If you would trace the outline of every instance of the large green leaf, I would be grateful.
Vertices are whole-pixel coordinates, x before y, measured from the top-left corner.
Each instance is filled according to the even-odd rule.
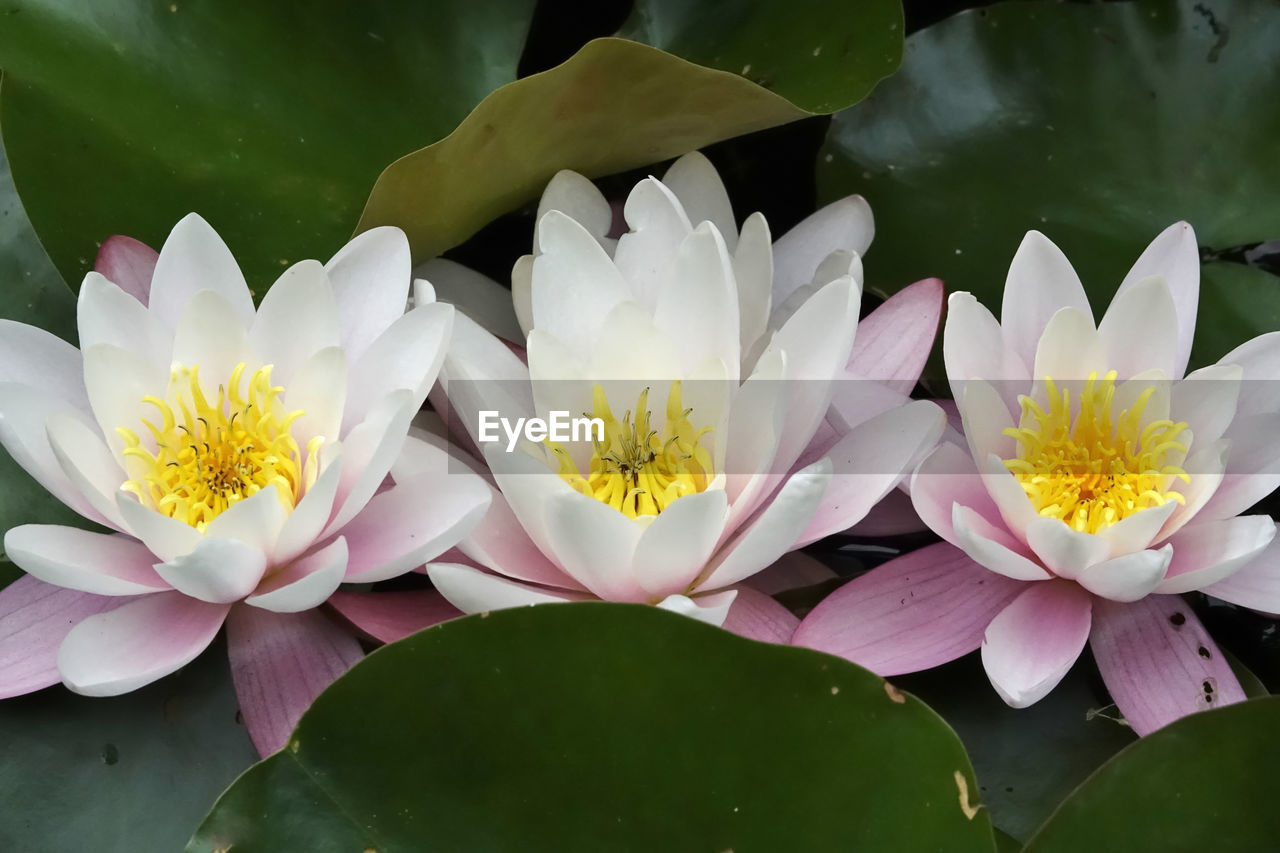
[[[75,298],[66,288],[35,235],[15,192],[2,146],[0,146],[0,317],[40,326],[74,342],[75,316]],[[16,525],[29,522],[87,524],[80,517],[62,504],[31,478],[0,447],[0,534]],[[0,570],[0,587],[12,579],[11,574]]]
[[[1068,798],[1028,844],[1026,853],[1074,853],[1097,850],[1149,853],[1250,853],[1275,849],[1280,833],[1280,810],[1275,808],[1271,784],[1280,761],[1280,697],[1269,697],[1188,716],[1140,740],[1109,761]]]
[[[178,850],[217,793],[257,758],[244,728],[237,720],[237,708],[224,646],[218,642],[184,671],[126,696],[111,698],[79,697],[58,686],[33,695],[0,701],[0,804],[0,850],[28,853],[68,853],[91,850],[95,853],[133,853]]]
[[[877,235],[866,267],[872,280],[894,288],[928,275],[943,277],[951,289],[971,291],[996,309],[1010,260],[1024,232],[1038,228],[1061,246],[1082,276],[1096,309],[1104,308],[1132,261],[1160,230],[1181,218],[1192,222],[1202,246],[1219,250],[1280,237],[1280,160],[1276,147],[1280,134],[1280,4],[1245,0],[1144,0],[1132,3],[1017,2],[966,12],[910,36],[901,70],[864,102],[836,116],[819,163],[819,185],[826,198],[860,191],[876,211]],[[1280,280],[1258,274],[1245,283],[1231,273],[1205,275],[1205,287],[1229,290],[1204,295],[1198,331],[1197,359],[1216,358],[1251,334],[1272,330],[1280,313]]]
[[[369,188],[386,163],[448,133],[486,93],[514,78],[534,0],[436,0],[430,3],[322,0],[301,5],[234,0],[131,1],[9,0],[0,12],[0,65],[7,73],[0,104],[0,118],[19,190],[38,233],[66,280],[77,283],[92,263],[98,243],[113,233],[126,233],[157,245],[176,221],[192,209],[204,215],[227,239],[259,292],[287,264],[305,257],[327,257],[349,237]]]
[[[899,64],[902,44],[902,10],[898,0],[874,0],[833,10],[818,0],[788,5],[725,0],[702,4],[670,0],[640,2],[622,34],[672,50],[675,56],[632,41],[614,38],[593,40],[562,65],[506,86],[490,95],[449,137],[392,163],[377,181],[360,222],[360,229],[391,223],[406,229],[417,256],[429,257],[459,243],[494,218],[536,197],[558,169],[571,168],[594,178],[662,160],[732,137],[841,108],[859,100]]]
[[[945,718],[960,736],[974,764],[982,799],[991,811],[993,824],[1017,838],[1026,840],[1072,790],[1111,757],[1136,739],[1131,730],[1115,721],[1116,711],[1098,713],[1111,700],[1091,685],[1087,665],[1078,665],[1043,699],[1026,709],[1010,709],[989,685],[977,653],[937,669],[892,679],[895,683],[919,697]]]
[[[969,762],[952,731],[920,701],[887,688],[881,679],[845,661],[797,648],[759,644],[653,607],[591,603],[515,609],[449,622],[373,653],[327,690],[304,716],[289,747],[250,770],[225,793],[188,847],[188,851],[265,851],[360,850],[683,851],[992,851],[992,826],[978,803]]]

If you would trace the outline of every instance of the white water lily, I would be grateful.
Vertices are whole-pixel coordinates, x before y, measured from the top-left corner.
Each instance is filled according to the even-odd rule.
[[[527,338],[527,367],[511,349],[461,314],[442,378],[456,416],[476,440],[479,410],[495,410],[509,418],[583,412],[605,423],[603,441],[540,445],[510,454],[499,444],[482,445],[496,487],[492,509],[461,549],[474,563],[428,566],[436,586],[460,609],[470,612],[541,601],[590,599],[657,604],[721,624],[734,600],[758,600],[737,586],[793,548],[848,527],[863,517],[938,440],[944,414],[930,402],[908,402],[904,393],[872,393],[872,382],[852,382],[841,390],[842,436],[824,431],[837,380],[849,376],[861,295],[861,253],[870,241],[870,212],[856,196],[825,208],[774,245],[763,215],[752,214],[739,231],[720,178],[705,157],[693,153],[676,162],[661,181],[650,177],[634,187],[623,210],[630,230],[613,240],[610,205],[587,179],[570,171],[558,174],[542,196],[533,253],[517,262],[512,278],[516,315]],[[877,334],[880,343],[862,355],[867,366],[899,341]],[[401,464],[412,466],[413,446]]]
[[[112,695],[135,689],[178,669],[204,650],[227,620],[233,671],[250,733],[263,752],[278,748],[309,699],[361,655],[357,641],[309,610],[325,602],[343,581],[373,582],[406,572],[451,547],[487,510],[488,490],[477,477],[447,473],[443,465],[383,484],[443,360],[455,313],[452,306],[434,303],[420,286],[418,307],[404,314],[410,271],[408,243],[396,228],[375,229],[356,238],[326,265],[304,260],[285,271],[256,308],[234,257],[210,226],[194,214],[180,221],[149,269],[126,291],[95,271],[86,276],[78,301],[80,350],[34,327],[3,321],[0,349],[0,438],[17,462],[61,501],[109,533],[36,523],[6,531],[4,552],[29,575],[0,593],[0,696],[22,693],[60,681],[81,694]]]

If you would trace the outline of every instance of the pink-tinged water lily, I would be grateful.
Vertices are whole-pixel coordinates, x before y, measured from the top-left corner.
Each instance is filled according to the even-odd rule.
[[[907,555],[849,583],[816,608],[797,631],[794,642],[839,654],[888,675],[928,668],[978,648],[992,685],[1015,708],[1032,704],[1052,690],[1089,642],[1112,698],[1140,735],[1196,710],[1241,700],[1244,694],[1223,656],[1179,594],[1195,590],[1262,611],[1280,611],[1280,572],[1273,520],[1263,515],[1239,515],[1280,484],[1280,396],[1273,387],[1280,374],[1280,333],[1251,340],[1212,365],[1186,374],[1199,299],[1199,259],[1194,232],[1182,222],[1161,233],[1138,259],[1096,326],[1082,284],[1062,252],[1042,234],[1030,232],[1013,258],[999,322],[967,292],[952,295],[944,335],[945,366],[963,422],[967,446],[945,443],[919,465],[911,481],[911,497],[920,516],[947,542]]]
[[[738,585],[791,550],[859,521],[935,443],[945,422],[937,405],[907,398],[931,346],[941,306],[941,282],[918,282],[858,325],[862,253],[871,239],[871,219],[865,202],[854,196],[823,209],[773,244],[763,215],[751,215],[739,230],[722,183],[707,158],[695,153],[678,160],[660,181],[651,177],[635,185],[624,206],[627,231],[613,240],[611,206],[588,180],[572,171],[558,174],[541,198],[533,254],[520,259],[513,272],[514,311],[527,340],[526,359],[461,313],[441,380],[455,419],[482,451],[494,482],[493,505],[480,527],[459,547],[472,563],[428,566],[431,579],[447,598],[466,613],[537,602],[593,599],[654,604],[773,639],[785,639],[794,623],[770,598]],[[509,420],[561,411],[600,419],[604,433],[594,441],[526,443],[524,450],[480,439],[479,411],[496,411]]]
[[[384,482],[444,357],[454,317],[452,306],[431,302],[428,285],[419,285],[419,306],[404,313],[411,275],[408,242],[396,228],[375,229],[356,238],[329,262],[303,261],[288,268],[256,307],[231,252],[205,221],[192,214],[177,224],[158,255],[127,237],[107,242],[99,267],[82,282],[78,305],[79,349],[31,326],[0,320],[0,440],[22,467],[64,503],[109,533],[38,524],[11,528],[4,537],[5,554],[29,574],[0,592],[0,697],[21,694],[61,681],[78,693],[99,696],[128,692],[176,670],[202,652],[226,622],[233,674],[250,734],[263,753],[281,746],[306,703],[362,654],[355,636],[316,610],[344,581],[372,583],[410,570],[450,548],[486,511],[490,497],[480,478],[448,471],[443,452],[413,476]],[[342,612],[362,610],[347,600]]]

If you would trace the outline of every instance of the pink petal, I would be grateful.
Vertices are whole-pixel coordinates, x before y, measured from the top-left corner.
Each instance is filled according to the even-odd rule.
[[[910,481],[910,497],[915,511],[927,526],[948,542],[958,545],[952,521],[955,505],[964,506],[986,519],[990,524],[1003,523],[998,509],[992,500],[970,454],[955,444],[944,442],[920,463]]]
[[[293,613],[319,606],[341,585],[346,570],[348,557],[347,542],[341,536],[325,546],[317,549],[268,576],[245,600],[245,604],[279,613]]]
[[[362,511],[341,530],[350,550],[345,581],[357,583],[382,581],[403,574],[437,557],[460,540],[484,517],[489,506],[491,488],[478,477],[468,472],[425,474],[399,482],[392,488],[373,497]]]
[[[87,617],[73,628],[60,646],[57,661],[63,682],[74,692],[92,696],[118,695],[136,689],[174,672],[191,661],[213,641],[231,605],[206,603],[174,591],[142,596],[110,611]]]
[[[747,587],[739,587],[722,627],[726,630],[757,641],[781,644],[788,644],[800,622],[789,610],[769,596]]]
[[[1145,735],[1189,713],[1245,700],[1245,695],[1225,659],[1188,605],[1179,596],[1151,595],[1127,605],[1099,599],[1094,604],[1094,626],[1089,640],[1105,684],[1130,725],[1140,735]]]
[[[823,583],[837,577],[836,573],[822,562],[803,551],[796,550],[785,554],[769,567],[745,580],[737,588],[748,587],[769,596],[782,592]]]
[[[113,235],[101,244],[93,269],[128,293],[145,306],[149,303],[151,284],[159,253],[146,244],[126,235]]]
[[[234,607],[227,619],[228,650],[233,681],[249,735],[260,755],[264,756],[284,747],[303,712],[320,693],[362,657],[362,651],[354,636],[317,611],[289,614],[279,614],[251,607]]]
[[[991,573],[949,544],[938,543],[899,557],[849,582],[824,600],[799,624],[791,643],[842,656],[884,677],[931,668],[978,649],[989,622],[1029,585]]]
[[[859,322],[847,369],[860,376],[877,380],[904,394],[910,394],[920,377],[933,345],[945,299],[945,289],[941,279],[932,278],[919,281],[901,290]]]
[[[340,591],[331,596],[328,603],[364,633],[383,643],[391,643],[431,626],[465,615],[454,607],[438,592],[430,590],[363,593]]]
[[[834,446],[827,456],[834,465],[830,481],[814,513],[795,545],[801,546],[845,529],[862,520],[873,506],[899,483],[937,443],[945,425],[945,416],[937,406],[927,401],[912,401],[906,405],[879,415],[857,426]]]
[[[1076,584],[1068,581],[1053,581],[1031,585],[993,619],[987,628],[981,647],[983,665],[994,687],[1007,704],[1016,708],[1026,707],[1040,700],[1060,681],[1078,657],[1089,637],[1091,604],[1091,596]]]
[[[1053,576],[1034,560],[1022,545],[1002,527],[992,524],[977,513],[959,504],[954,504],[952,523],[958,544],[968,556],[993,572],[1019,581],[1039,581],[1048,579]]]
[[[491,489],[492,502],[484,517],[462,544],[463,553],[489,569],[512,578],[537,584],[569,589],[585,589],[582,585],[550,561],[532,540],[516,516],[502,491]]]
[[[1154,591],[1165,594],[1183,593],[1203,588],[1227,578],[1260,555],[1275,538],[1276,529],[1274,521],[1267,515],[1254,515],[1216,521],[1199,521],[1187,525],[1168,541],[1173,548],[1173,555],[1164,578]]]
[[[143,544],[132,538],[116,534],[101,534],[58,525],[24,525],[10,529],[4,536],[4,551],[14,563],[45,583],[103,596],[134,595],[165,590],[170,587],[153,569],[156,559]]]
[[[1280,536],[1276,536],[1259,555],[1222,580],[1201,589],[1205,593],[1229,602],[1268,613],[1280,613]]]
[[[900,487],[892,490],[868,512],[865,517],[854,525],[850,532],[855,535],[872,537],[893,536],[923,532],[928,528],[913,507],[911,497]]]
[[[121,597],[99,596],[54,586],[27,575],[18,579],[0,591],[0,699],[25,694],[57,683],[61,680],[57,666],[58,648],[68,633],[82,619],[113,608],[130,599]]]

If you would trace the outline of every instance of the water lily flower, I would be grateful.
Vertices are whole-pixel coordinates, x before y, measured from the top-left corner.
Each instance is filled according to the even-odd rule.
[[[930,348],[941,304],[941,283],[923,281],[867,319],[857,341],[862,253],[870,239],[870,212],[856,196],[825,208],[773,244],[763,215],[753,214],[738,228],[723,185],[707,158],[695,153],[678,160],[660,181],[651,177],[634,186],[624,206],[627,231],[614,240],[610,204],[586,178],[561,171],[544,192],[535,231],[535,253],[517,261],[513,274],[513,304],[528,350],[514,350],[460,313],[441,382],[454,418],[483,454],[494,485],[490,513],[460,547],[470,562],[428,565],[429,576],[447,599],[466,613],[537,602],[591,599],[655,604],[729,627],[754,625],[771,639],[786,639],[795,623],[782,607],[740,583],[795,548],[847,527],[862,518],[938,440],[945,418],[936,405],[906,398]],[[557,411],[599,419],[602,430],[593,440],[526,442],[525,452],[481,439],[479,412],[547,420]],[[411,442],[402,463],[413,467]]]
[[[1161,233],[1139,257],[1097,325],[1080,281],[1064,254],[1042,234],[1029,232],[1013,259],[1006,284],[1000,322],[967,292],[952,295],[943,339],[946,370],[962,417],[966,444],[944,443],[917,467],[909,489],[917,512],[946,542],[905,556],[850,582],[817,607],[796,632],[794,642],[842,655],[887,676],[931,667],[979,648],[994,689],[1012,706],[1026,707],[1049,693],[1089,643],[1111,695],[1133,729],[1143,735],[1185,714],[1245,698],[1227,662],[1181,595],[1195,590],[1251,608],[1280,611],[1280,558],[1270,517],[1240,514],[1280,484],[1280,396],[1271,388],[1280,372],[1280,333],[1250,340],[1211,366],[1187,374],[1199,294],[1199,256],[1192,226],[1179,222]]]
[[[375,582],[407,571],[451,548],[488,508],[487,487],[477,478],[436,468],[384,482],[444,357],[455,311],[429,299],[429,285],[419,285],[417,308],[404,312],[411,274],[407,240],[396,228],[375,229],[357,237],[326,264],[305,260],[286,269],[256,307],[227,245],[194,213],[178,223],[158,255],[134,241],[113,237],[98,264],[125,285],[95,271],[85,276],[78,302],[79,349],[35,327],[0,320],[0,440],[18,463],[57,498],[107,533],[45,524],[20,525],[4,534],[5,553],[28,574],[0,592],[0,696],[18,695],[61,681],[78,693],[97,696],[125,693],[175,671],[206,649],[225,622],[233,673],[249,733],[262,753],[280,747],[309,700],[362,655],[356,637],[316,609],[344,582]]]

